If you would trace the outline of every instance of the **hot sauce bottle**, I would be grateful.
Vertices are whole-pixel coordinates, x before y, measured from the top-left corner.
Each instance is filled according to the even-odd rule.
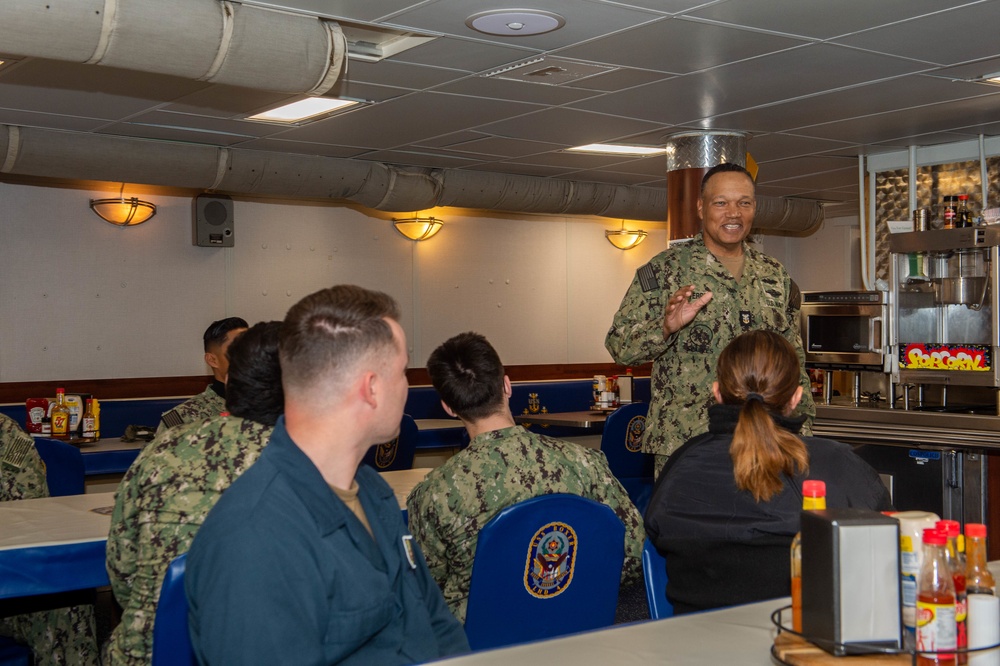
[[[956,615],[956,599],[953,576],[946,557],[947,536],[935,528],[924,529],[923,538],[923,561],[918,584],[916,646],[917,651],[927,651],[933,654],[917,654],[916,664],[925,666],[941,664],[955,664],[955,654],[946,652],[957,648]]]
[[[65,399],[65,390],[62,388],[56,388],[56,404],[52,407],[50,415],[51,419],[51,437],[58,439],[68,439],[70,435],[70,422],[71,414]]]
[[[801,566],[801,533],[796,533],[791,546],[791,589],[793,630],[801,633],[802,629]],[[804,480],[802,486],[803,510],[826,510],[826,487],[825,482],[817,480]]]
[[[947,542],[945,552],[952,574],[956,597],[956,618],[957,648],[968,648],[967,616],[967,601],[966,566],[964,548],[961,535],[960,524],[953,520],[942,520],[937,522],[936,528],[947,536]],[[958,654],[956,663],[963,664],[967,663],[967,654]]]

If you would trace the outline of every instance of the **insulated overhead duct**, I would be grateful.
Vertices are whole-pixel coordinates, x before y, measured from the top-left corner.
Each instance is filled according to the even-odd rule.
[[[231,194],[348,201],[387,212],[407,212],[445,206],[505,212],[603,216],[618,219],[663,221],[669,193],[660,188],[616,185],[475,171],[406,167],[369,161],[230,148],[5,125],[0,125],[0,173],[74,180],[126,182],[217,191]],[[822,221],[822,207],[815,201],[758,197],[755,228],[806,231]]]
[[[65,1],[39,0],[4,0],[0,5],[0,44],[4,53],[171,75],[188,79],[284,93],[320,95],[331,89],[343,67],[347,43],[339,24],[317,18],[218,0],[82,0]]]
[[[445,206],[512,212],[591,215],[662,222],[667,194],[660,188],[624,186],[482,172],[404,167],[368,161],[229,148],[4,125],[0,125],[0,173],[64,179],[127,182],[210,190],[233,194],[351,201],[376,210],[402,212]]]

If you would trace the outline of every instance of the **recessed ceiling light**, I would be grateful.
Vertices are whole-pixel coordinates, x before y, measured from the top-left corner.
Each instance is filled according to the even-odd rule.
[[[311,97],[246,117],[247,120],[283,123],[296,123],[308,119],[312,119],[325,114],[357,104],[357,101],[322,97]]]
[[[651,155],[662,154],[666,152],[665,148],[646,146],[611,144],[590,144],[586,145],[565,149],[569,151],[602,154],[647,156]]]
[[[465,22],[467,26],[479,32],[487,34],[505,36],[524,36],[542,34],[556,30],[565,25],[565,19],[560,15],[547,11],[528,9],[509,9],[507,10],[493,10],[476,13],[468,17]]]

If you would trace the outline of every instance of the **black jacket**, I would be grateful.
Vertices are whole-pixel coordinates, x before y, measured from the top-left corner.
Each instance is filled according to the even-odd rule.
[[[891,509],[889,495],[875,470],[855,454],[849,445],[823,438],[803,437],[809,453],[809,475],[786,478],[783,490],[766,502],[757,503],[749,493],[736,488],[729,448],[739,411],[737,406],[717,405],[710,408],[710,432],[691,439],[671,455],[657,481],[644,518],[647,535],[667,560],[667,594],[677,614],[786,596],[790,594],[790,544],[799,527],[802,481],[807,478],[826,481],[828,508],[864,508],[881,511]],[[797,433],[804,419],[773,418],[784,429]]]

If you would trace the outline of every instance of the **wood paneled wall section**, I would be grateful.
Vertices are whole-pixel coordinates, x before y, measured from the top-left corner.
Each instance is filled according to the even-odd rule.
[[[64,387],[68,393],[90,393],[102,400],[111,399],[129,399],[193,395],[202,391],[212,376],[193,376],[86,380],[0,383],[0,403],[19,403],[30,397],[54,396],[56,387]],[[613,364],[592,363],[588,364],[558,364],[507,366],[506,370],[511,381],[546,381],[590,378],[597,374],[612,375],[626,374],[626,367]],[[429,385],[430,381],[425,368],[411,368],[406,372],[411,386]],[[647,364],[632,369],[635,375],[641,377],[649,376],[651,366]]]

